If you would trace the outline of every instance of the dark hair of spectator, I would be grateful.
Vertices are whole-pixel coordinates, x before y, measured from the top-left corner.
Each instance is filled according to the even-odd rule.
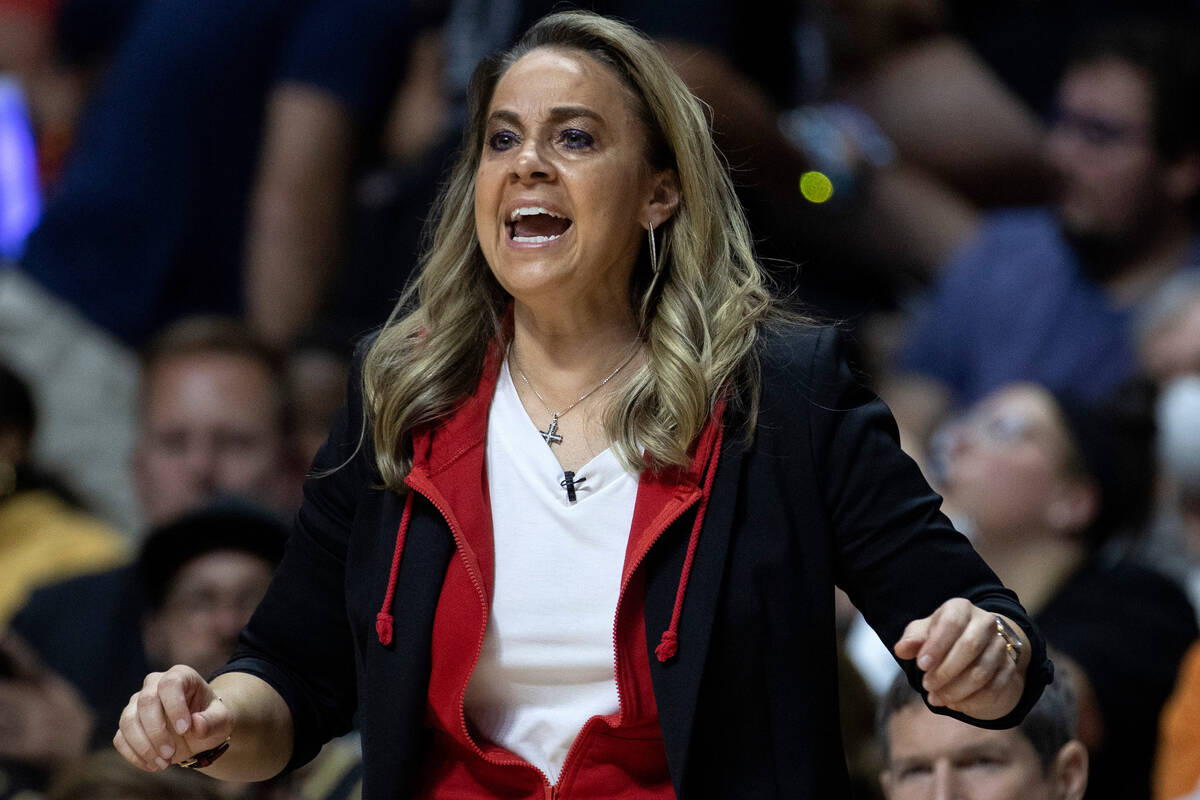
[[[0,362],[0,433],[15,432],[20,439],[20,447],[24,454],[19,463],[5,465],[0,461],[0,499],[27,490],[45,490],[57,495],[60,500],[75,508],[85,508],[77,495],[55,476],[48,475],[30,464],[29,451],[37,424],[37,409],[32,393],[25,381],[19,375]]]
[[[216,354],[240,357],[260,363],[268,372],[275,390],[281,432],[290,433],[292,426],[292,411],[285,392],[283,360],[280,354],[253,333],[249,327],[236,319],[218,316],[192,316],[180,320],[168,326],[151,339],[140,353],[143,376],[150,376],[158,366],[169,360],[183,357]]]
[[[145,598],[150,608],[156,610],[164,605],[176,575],[186,564],[203,555],[220,550],[233,550],[258,556],[270,563],[273,569],[281,560],[288,533],[288,527],[266,509],[239,499],[222,498],[201,509],[187,513],[178,519],[151,531],[144,542],[136,565],[145,590]]]
[[[1157,151],[1166,161],[1174,161],[1188,153],[1200,150],[1200,105],[1195,101],[1200,94],[1200,36],[1195,25],[1186,22],[1142,19],[1096,30],[1079,42],[1067,60],[1066,71],[1111,59],[1120,61],[1144,71],[1149,79],[1152,101],[1153,134]]]
[[[1076,699],[1067,674],[1059,671],[1017,729],[1031,744],[1044,771],[1048,773],[1062,747],[1076,737],[1077,711]],[[893,714],[915,704],[924,706],[922,696],[911,687],[904,673],[899,673],[879,702],[876,727],[878,740],[886,763],[890,763],[891,751],[888,726]]]
[[[36,412],[32,394],[24,381],[4,364],[0,364],[0,430],[11,430],[16,432],[22,437],[23,443],[27,446],[32,438],[36,423]]]
[[[203,775],[179,769],[172,769],[156,772],[144,772],[134,767],[113,751],[95,753],[71,765],[58,775],[45,796],[45,800],[220,800],[221,795],[217,791],[217,783]]]
[[[1136,535],[1142,532],[1152,507],[1156,467],[1155,452],[1154,389],[1148,382],[1134,380],[1123,385],[1101,405],[1086,403],[1068,392],[1058,391],[1052,394],[1071,447],[1067,468],[1073,473],[1094,483],[1099,494],[1098,509],[1085,534],[1088,546],[1095,550],[1116,533]]]

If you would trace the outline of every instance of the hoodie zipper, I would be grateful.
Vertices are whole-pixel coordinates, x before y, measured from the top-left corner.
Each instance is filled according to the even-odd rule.
[[[447,524],[481,606],[482,622],[469,674],[473,674],[482,652],[490,610],[482,577],[467,553],[468,546],[459,526],[441,495],[423,474],[410,473],[404,482],[436,508]],[[693,489],[691,493],[680,506],[654,530],[649,541],[623,578],[614,616],[613,631],[614,675],[618,698],[617,728],[623,722],[626,705],[618,647],[618,630],[621,613],[629,584],[651,550],[671,525],[696,504],[701,495],[700,489]],[[465,709],[465,685],[457,700],[461,730],[474,753],[484,761],[496,766],[520,766],[534,771],[541,779],[547,800],[558,800],[559,792],[557,784],[552,784],[544,771],[521,758],[498,758],[487,755],[470,734]],[[560,775],[565,775],[595,717],[586,721],[567,752]]]
[[[669,516],[652,534],[649,542],[641,551],[622,581],[614,617],[613,634],[614,670],[619,701],[617,726],[623,723],[626,703],[622,687],[623,683],[621,665],[618,649],[619,624],[628,586],[650,552],[667,530],[682,516],[697,503],[701,495],[700,490],[694,489],[689,497],[677,497],[678,500],[685,500],[676,511]]]
[[[449,527],[458,552],[477,595],[482,613],[482,623],[468,675],[473,674],[481,655],[490,611],[482,578],[468,554],[468,546],[456,520],[450,513],[444,499],[424,475],[412,473],[404,481],[412,490],[416,491],[436,508]],[[535,766],[520,758],[505,759],[488,756],[470,734],[465,708],[465,685],[457,700],[461,730],[474,753],[486,762],[498,766],[523,766],[536,772],[547,790],[547,798],[557,799],[557,790],[549,781],[545,773]]]

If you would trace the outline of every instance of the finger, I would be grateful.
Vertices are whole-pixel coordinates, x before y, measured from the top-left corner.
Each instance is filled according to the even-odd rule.
[[[1024,687],[1024,678],[1011,660],[1005,657],[992,679],[983,689],[961,700],[948,704],[953,708],[983,719],[993,719],[998,718],[1012,711],[1020,697]]]
[[[945,704],[952,704],[963,701],[987,690],[1006,663],[1012,664],[1005,654],[1002,642],[997,641],[998,646],[990,643],[983,650],[977,660],[953,679],[937,687],[935,691]]]
[[[159,693],[144,690],[137,695],[136,713],[140,729],[147,739],[155,758],[165,759],[169,762],[175,754],[176,748],[175,738],[169,729]],[[138,753],[147,757],[139,748]]]
[[[128,742],[123,731],[118,730],[113,739],[113,745],[122,757],[123,757],[131,764],[139,769],[146,771],[155,771],[158,769],[157,765],[151,765],[146,763],[134,750]]]
[[[140,721],[139,702],[142,693],[138,693],[132,697],[122,714],[120,726],[120,732],[131,751],[137,756],[147,769],[164,769],[168,764],[167,760],[156,749],[155,745],[147,735]]]
[[[893,647],[896,656],[902,659],[911,659],[916,658],[921,647],[925,641],[931,621],[930,617],[911,621],[906,627],[901,637]]]
[[[200,708],[192,708],[195,702],[207,704],[209,698],[202,678],[190,668],[175,667],[165,673],[159,684],[158,693],[161,699],[166,719],[172,733],[179,735],[185,734],[191,726],[192,712]]]
[[[232,733],[232,713],[220,698],[214,696],[213,700],[203,711],[192,714],[192,727],[194,735],[205,741],[213,741],[215,745],[224,739]]]
[[[969,669],[991,644],[1001,641],[995,634],[994,618],[976,610],[970,617],[966,627],[954,642],[942,661],[937,667],[926,674],[923,684],[927,690],[936,690],[957,679],[961,673]],[[992,678],[989,672],[987,679]]]
[[[931,622],[927,636],[917,656],[917,666],[925,672],[932,671],[939,666],[969,623],[973,606],[963,598],[954,598],[943,603],[930,618]]]

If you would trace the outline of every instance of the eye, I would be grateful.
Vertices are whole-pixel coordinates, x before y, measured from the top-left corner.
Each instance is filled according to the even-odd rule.
[[[512,132],[507,130],[503,130],[495,133],[490,136],[487,141],[488,147],[494,151],[502,152],[509,149],[518,143],[518,137]]]
[[[897,777],[901,780],[917,779],[929,775],[932,769],[930,764],[917,763],[905,766],[897,771]]]
[[[578,129],[565,129],[558,135],[558,141],[568,149],[577,150],[591,147],[594,143],[594,138],[586,132]]]
[[[173,454],[181,454],[187,449],[188,443],[188,435],[185,431],[176,429],[171,429],[163,431],[159,431],[151,438],[160,452],[167,452]]]
[[[984,754],[977,754],[966,760],[962,765],[966,769],[993,769],[1002,766],[1004,762],[1000,759],[992,755]]]

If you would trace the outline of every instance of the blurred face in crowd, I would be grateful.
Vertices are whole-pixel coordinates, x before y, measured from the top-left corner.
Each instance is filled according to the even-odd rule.
[[[1079,65],[1066,72],[1059,89],[1059,115],[1048,137],[1048,156],[1060,179],[1059,214],[1065,231],[1072,237],[1122,242],[1143,237],[1146,230],[1154,225],[1168,201],[1164,166],[1156,150],[1153,125],[1153,98],[1148,76],[1139,68],[1117,59],[1109,59]]]
[[[280,389],[271,371],[263,363],[244,355],[214,352],[170,356],[157,363],[144,379],[141,430],[136,456],[135,471],[146,520],[151,525],[163,524],[217,495],[235,494],[278,508],[290,479],[283,432]]]
[[[158,667],[165,668],[177,664],[186,664],[207,676],[224,664],[233,653],[238,635],[265,594],[273,572],[271,563],[258,555],[236,550],[214,550],[192,559],[180,569],[169,587],[162,607],[150,615],[145,626],[146,652]]]
[[[318,350],[296,352],[289,357],[287,368],[287,379],[294,412],[294,450],[298,459],[306,466],[310,464],[326,438],[335,415],[345,400],[349,369],[345,361],[332,354]]]
[[[972,530],[983,540],[1024,542],[1041,533],[1070,533],[1083,529],[1096,511],[1090,485],[1077,478],[1071,466],[1071,446],[1067,431],[1052,395],[1034,384],[1013,384],[978,402],[969,415],[952,428],[943,492],[949,505],[969,518]]]
[[[1186,375],[1200,375],[1200,294],[1196,294],[1187,306],[1151,333],[1143,344],[1141,358],[1145,373],[1161,386],[1173,379]]]
[[[930,712],[922,703],[914,702],[893,713],[888,722],[887,768],[881,777],[887,800],[1079,800],[1086,786],[1087,761],[1084,747],[1077,741],[1068,742],[1050,765],[1044,767],[1030,741],[1019,729],[987,730]]]

